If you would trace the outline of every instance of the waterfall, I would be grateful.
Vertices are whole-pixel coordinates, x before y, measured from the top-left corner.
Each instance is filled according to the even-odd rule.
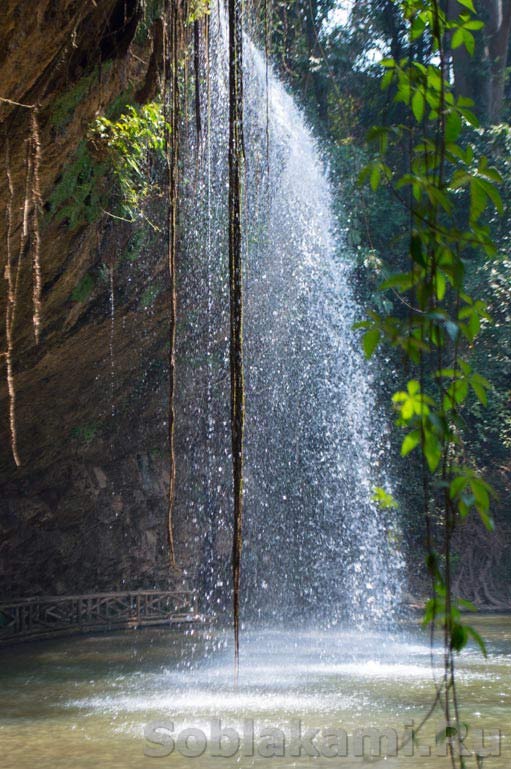
[[[246,444],[244,545],[242,575],[245,620],[320,622],[326,627],[345,621],[359,625],[392,619],[399,601],[403,562],[395,511],[380,510],[371,500],[374,485],[389,487],[387,429],[376,405],[372,382],[376,369],[364,361],[353,325],[361,314],[353,295],[354,267],[340,224],[334,215],[332,192],[321,153],[301,111],[255,45],[245,39],[245,141],[246,161],[244,243],[245,287]],[[210,605],[228,606],[231,491],[228,420],[227,151],[228,120],[227,33],[221,10],[212,9],[210,46],[211,82],[209,97],[203,95],[202,110],[208,110],[208,135],[205,143],[191,138],[185,176],[189,179],[183,215],[187,258],[183,260],[184,314],[190,321],[180,343],[178,377],[189,383],[180,397],[182,468],[186,468],[180,503],[206,533],[201,546],[203,585]]]

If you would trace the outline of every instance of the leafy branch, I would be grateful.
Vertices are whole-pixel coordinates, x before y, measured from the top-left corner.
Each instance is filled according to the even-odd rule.
[[[471,639],[485,652],[484,641],[462,615],[476,608],[452,593],[452,539],[455,529],[474,513],[490,532],[494,527],[489,505],[494,490],[467,458],[462,440],[462,411],[471,392],[484,407],[490,383],[471,366],[470,353],[483,325],[491,321],[485,302],[468,294],[465,283],[466,266],[475,248],[492,258],[497,252],[486,220],[490,211],[502,212],[499,172],[464,139],[469,130],[478,125],[471,100],[455,93],[449,78],[449,64],[453,50],[463,45],[470,55],[474,50],[474,32],[482,28],[471,0],[461,1],[462,11],[456,19],[448,17],[437,0],[395,0],[408,29],[410,53],[419,39],[428,55],[419,62],[410,54],[407,58],[382,60],[382,89],[389,90],[404,117],[401,123],[371,129],[369,136],[375,155],[359,176],[376,192],[383,183],[407,210],[410,223],[408,235],[408,270],[390,276],[380,287],[381,292],[393,291],[408,310],[403,314],[370,312],[368,319],[357,325],[364,329],[363,345],[366,356],[370,358],[382,341],[402,351],[414,375],[391,397],[399,428],[404,431],[400,454],[420,453],[422,472],[423,512],[426,535],[427,567],[431,582],[431,596],[425,607],[424,625],[442,630],[444,650],[444,669],[441,702],[447,725],[446,734],[453,768],[466,766],[461,748],[462,734],[456,685],[455,656]],[[406,157],[406,170],[391,163],[396,154]]]

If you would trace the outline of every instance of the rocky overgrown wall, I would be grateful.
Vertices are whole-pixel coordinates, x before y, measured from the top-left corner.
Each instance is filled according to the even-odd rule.
[[[32,238],[23,245],[14,334],[13,368],[16,393],[16,427],[21,466],[16,468],[10,447],[9,406],[4,360],[0,361],[0,599],[37,594],[60,594],[118,588],[164,587],[193,572],[197,561],[197,533],[184,513],[176,522],[176,536],[182,570],[178,578],[169,572],[166,531],[168,474],[166,410],[168,395],[168,277],[164,242],[147,227],[119,222],[104,212],[97,186],[109,182],[95,177],[86,135],[91,121],[123,101],[137,103],[153,98],[158,87],[157,26],[137,0],[39,0],[6,0],[0,22],[0,192],[4,212],[9,198],[7,170],[14,186],[10,250],[16,255],[21,245],[27,157],[32,111],[4,100],[38,106],[41,147],[40,182],[44,207],[40,223],[42,286],[41,339],[36,345],[32,323]],[[0,216],[1,267],[0,320],[0,352],[6,349],[4,324],[7,290],[3,275],[7,250],[7,216]]]

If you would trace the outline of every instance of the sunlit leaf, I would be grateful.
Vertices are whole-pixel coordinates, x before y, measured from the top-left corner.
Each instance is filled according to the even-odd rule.
[[[466,645],[468,641],[468,634],[467,629],[464,625],[458,624],[454,624],[451,630],[451,647],[456,651],[461,651]]]
[[[412,98],[412,110],[416,120],[419,122],[421,121],[424,115],[424,111],[425,103],[424,96],[420,90],[416,90]]]
[[[381,487],[375,487],[373,491],[372,501],[378,503],[382,508],[387,509],[397,508],[398,506],[397,502],[391,494],[387,492]]]
[[[420,443],[421,436],[419,430],[414,430],[406,435],[402,443],[401,450],[401,456],[405,457],[407,455]]]
[[[477,13],[473,3],[473,0],[457,0],[458,4],[467,8],[473,13]]]
[[[455,142],[458,138],[461,132],[462,127],[462,123],[460,115],[457,111],[452,110],[448,114],[445,125],[445,140],[447,143],[451,143]]]
[[[474,640],[479,647],[484,657],[487,657],[487,651],[485,643],[483,639],[476,629],[471,626],[466,626],[466,630],[468,635]]]
[[[381,334],[379,329],[372,328],[365,332],[363,336],[363,347],[366,358],[371,358],[380,340]]]

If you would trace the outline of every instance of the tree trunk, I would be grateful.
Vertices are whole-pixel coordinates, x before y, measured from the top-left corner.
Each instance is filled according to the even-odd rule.
[[[481,35],[476,35],[476,53],[472,58],[463,45],[453,51],[453,64],[456,95],[469,97],[474,100],[476,111],[482,121],[491,124],[500,121],[503,107],[508,47],[511,24],[511,0],[479,0],[477,7],[480,18],[486,23]],[[448,4],[450,18],[455,19],[467,9],[458,2]]]
[[[488,115],[488,122],[493,123],[499,122],[502,113],[507,62],[507,55],[511,22],[511,0],[483,0],[482,5],[488,13],[488,20],[484,30],[486,41],[486,52],[490,73]]]

